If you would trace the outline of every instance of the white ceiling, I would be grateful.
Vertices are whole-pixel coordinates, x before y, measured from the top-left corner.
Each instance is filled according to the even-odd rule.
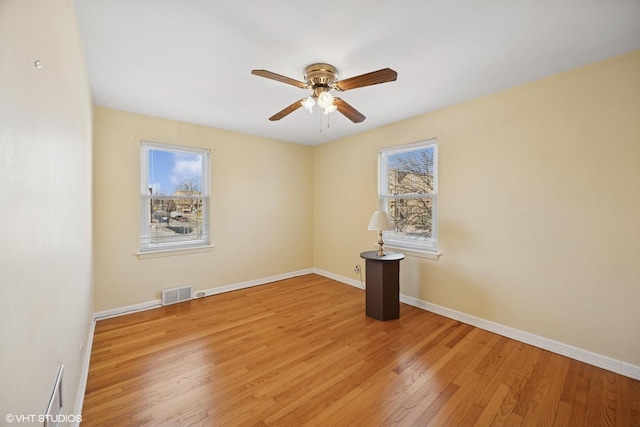
[[[317,1],[295,0],[227,1],[199,0],[75,0],[94,102],[99,106],[194,123],[308,145],[323,143],[521,84],[640,48],[640,0],[333,0]],[[398,81],[341,92],[340,96],[368,118],[356,125],[337,112],[328,116],[299,109],[280,121],[270,122],[268,118],[310,91],[249,74],[252,69],[264,69],[302,81],[304,67],[315,62],[327,62],[337,67],[339,80],[388,67],[398,72]]]

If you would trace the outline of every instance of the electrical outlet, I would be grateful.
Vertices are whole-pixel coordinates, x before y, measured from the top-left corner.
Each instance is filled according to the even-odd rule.
[[[354,268],[354,272],[358,274],[361,272],[361,268],[360,265],[356,265]]]

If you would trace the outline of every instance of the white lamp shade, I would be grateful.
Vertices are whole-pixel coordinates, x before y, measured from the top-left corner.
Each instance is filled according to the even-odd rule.
[[[375,211],[372,216],[370,222],[368,226],[368,230],[390,230],[394,229],[394,224],[391,218],[386,211]]]
[[[313,107],[316,103],[314,99],[310,96],[309,97],[302,101],[301,103],[307,111],[312,112],[313,112]]]
[[[316,101],[317,105],[322,108],[325,109],[333,104],[334,100],[334,98],[328,91],[324,91],[319,94]]]
[[[330,105],[324,109],[324,113],[325,115],[329,114],[333,112],[337,109],[337,106],[334,105]]]

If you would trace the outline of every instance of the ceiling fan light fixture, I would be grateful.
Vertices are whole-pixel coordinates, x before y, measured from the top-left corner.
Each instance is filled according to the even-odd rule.
[[[316,103],[312,96],[310,96],[300,103],[303,105],[305,109],[311,113],[313,112],[313,107]]]
[[[316,102],[318,106],[326,110],[328,107],[332,107],[333,106],[334,98],[328,91],[324,91],[318,94]],[[335,107],[334,109],[331,111],[335,111]]]
[[[327,115],[335,111],[336,111],[337,107],[336,105],[329,105],[329,106],[324,108],[324,115]]]

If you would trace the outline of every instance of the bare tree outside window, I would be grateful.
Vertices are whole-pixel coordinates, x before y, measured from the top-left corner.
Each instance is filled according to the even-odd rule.
[[[183,182],[176,186],[176,194],[187,194],[191,195],[200,194],[198,181],[194,178],[190,178],[183,180]]]

